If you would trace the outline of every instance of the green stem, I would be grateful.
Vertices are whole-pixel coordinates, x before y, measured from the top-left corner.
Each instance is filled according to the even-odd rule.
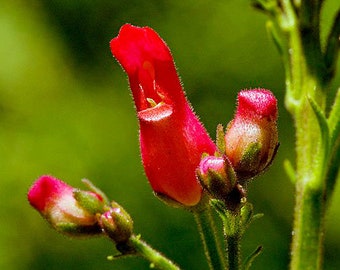
[[[197,211],[193,212],[200,236],[203,243],[205,253],[210,270],[226,269],[225,262],[225,258],[223,255],[220,245],[220,243],[217,237],[214,221],[212,216],[210,207],[202,211]]]
[[[292,86],[291,92],[295,94],[298,100],[295,110],[291,111],[295,123],[296,131],[296,152],[297,156],[296,177],[296,200],[294,216],[294,223],[290,266],[292,270],[305,269],[320,269],[322,260],[323,238],[325,211],[325,203],[323,199],[325,184],[324,175],[317,170],[323,169],[318,166],[316,161],[323,163],[323,158],[320,154],[321,133],[314,113],[308,101],[308,96],[312,97],[323,110],[325,106],[325,91],[323,88],[323,83],[320,77],[323,73],[320,69],[320,54],[319,43],[311,29],[303,29],[303,34],[296,20],[292,28],[289,39],[289,48],[292,53],[290,61],[291,79],[290,85]]]
[[[295,10],[290,1],[285,0],[283,5],[285,14],[289,17],[289,27],[282,30],[287,39],[287,49],[286,53],[288,61],[286,73],[287,82],[286,105],[291,113],[295,123],[296,133],[296,201],[294,213],[294,223],[290,266],[292,270],[305,269],[320,269],[322,260],[323,239],[325,212],[325,202],[324,198],[325,188],[325,168],[321,168],[319,164],[325,165],[324,147],[318,121],[308,99],[312,99],[324,112],[326,101],[326,87],[329,82],[325,79],[326,70],[320,44],[319,28],[320,10],[319,2],[302,1],[299,12]]]
[[[320,19],[321,1],[317,0],[310,1],[306,0],[297,1],[287,0],[276,1],[277,5],[277,12],[272,15],[273,24],[280,35],[281,52],[286,74],[286,107],[292,115],[296,130],[296,170],[293,175],[296,185],[296,202],[294,212],[294,223],[290,266],[292,270],[305,269],[320,269],[322,260],[324,225],[326,203],[325,203],[328,166],[330,165],[326,144],[323,136],[325,132],[321,130],[320,122],[310,103],[311,99],[315,103],[314,107],[320,108],[320,112],[325,116],[326,91],[331,79],[325,59],[320,43]],[[331,43],[330,56],[335,54]],[[339,29],[335,25],[333,29],[335,33]],[[330,40],[334,38],[332,34]]]
[[[302,182],[303,181],[299,181],[296,188],[297,192],[294,219],[293,239],[291,248],[292,252],[291,264],[290,267],[292,270],[305,269],[321,269],[322,258],[323,240],[324,218],[324,210],[323,193],[319,190],[315,190]]]
[[[242,236],[240,220],[240,216],[239,214],[229,213],[227,219],[224,219],[223,223],[224,229],[224,234],[226,245],[227,261],[228,265],[227,269],[232,270],[237,270],[241,269],[241,261],[240,244],[241,236]]]
[[[228,261],[228,269],[233,270],[239,270],[240,268],[240,239],[239,235],[234,235],[236,236],[226,236],[227,247]]]
[[[162,270],[180,270],[180,268],[173,263],[173,262],[151,247],[148,244],[141,240],[139,236],[137,236],[133,235],[129,240],[128,246],[132,248],[134,252],[144,258],[150,262],[150,267]]]

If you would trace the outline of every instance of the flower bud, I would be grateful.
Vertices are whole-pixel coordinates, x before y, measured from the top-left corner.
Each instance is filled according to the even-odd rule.
[[[57,230],[61,232],[72,236],[76,236],[101,233],[101,229],[98,225],[96,216],[93,211],[89,211],[89,209],[99,209],[99,205],[102,205],[103,200],[100,195],[89,191],[84,191],[80,192],[63,182],[51,176],[42,176],[33,184],[28,193],[28,199],[31,205]],[[75,197],[82,198],[79,202]],[[90,200],[86,200],[86,196],[90,198]]]
[[[113,203],[112,208],[108,211],[104,213],[100,216],[99,222],[103,232],[107,234],[111,239],[113,239],[116,244],[125,242],[129,239],[132,234],[133,230],[133,222],[129,214],[120,206],[117,203]]]
[[[259,174],[270,165],[276,153],[278,146],[277,116],[278,114],[276,97],[269,91],[264,89],[242,90],[238,96],[238,105],[234,119],[228,124],[225,136],[226,150],[226,154],[232,165],[240,182],[252,178]]]
[[[225,200],[229,194],[235,186],[237,182],[236,176],[234,171],[229,161],[226,157],[206,156],[201,161],[197,173],[199,179],[202,185],[213,197],[218,199]]]

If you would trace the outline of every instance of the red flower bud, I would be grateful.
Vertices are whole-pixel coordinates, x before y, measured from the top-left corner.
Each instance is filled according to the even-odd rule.
[[[28,193],[28,199],[31,205],[56,229],[61,232],[73,235],[92,234],[101,232],[97,223],[96,215],[92,213],[78,203],[74,196],[75,189],[74,188],[59,180],[50,176],[42,176],[33,184]],[[85,192],[101,204],[103,200],[101,196],[92,192]]]
[[[237,184],[237,179],[234,171],[228,159],[225,157],[207,156],[202,159],[198,168],[197,173],[202,185],[213,197],[218,199],[225,200]]]
[[[202,189],[196,178],[195,171],[200,161],[202,153],[214,154],[216,147],[190,106],[186,98],[176,71],[172,56],[168,47],[155,31],[147,27],[140,28],[127,24],[121,28],[118,36],[111,41],[110,45],[113,54],[128,74],[130,87],[136,107],[140,129],[140,146],[144,168],[149,181],[154,191],[160,194],[187,206],[195,205],[201,200]]]
[[[228,158],[232,164],[239,180],[242,181],[254,177],[260,173],[270,165],[276,153],[278,145],[277,116],[278,116],[277,103],[276,99],[270,91],[264,89],[242,90],[238,96],[238,104],[235,116],[233,120],[228,125],[225,137],[226,149],[226,153]]]

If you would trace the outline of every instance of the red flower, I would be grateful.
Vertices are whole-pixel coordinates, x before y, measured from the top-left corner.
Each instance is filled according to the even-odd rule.
[[[264,89],[242,90],[238,96],[238,104],[235,116],[233,120],[228,125],[225,137],[226,149],[226,153],[228,158],[232,164],[239,180],[242,181],[253,177],[257,175],[267,168],[271,163],[276,153],[278,146],[277,115],[278,117],[277,102],[275,96],[269,91]]]
[[[140,145],[143,163],[146,174],[154,191],[184,205],[191,206],[197,204],[201,199],[202,189],[195,175],[195,170],[200,163],[201,155],[205,152],[211,155],[216,151],[216,147],[190,106],[186,98],[176,71],[172,56],[168,47],[155,31],[147,27],[140,28],[127,24],[121,28],[118,36],[110,42],[111,51],[128,75],[133,97],[136,107],[140,128]]]
[[[67,233],[72,235],[100,233],[102,231],[98,228],[96,215],[91,211],[89,206],[87,210],[75,197],[75,193],[76,189],[57,179],[50,176],[42,176],[33,184],[28,193],[28,199],[30,203],[53,227],[62,232]],[[87,191],[79,191],[84,195],[93,197],[96,206],[103,203],[103,198],[98,194]]]

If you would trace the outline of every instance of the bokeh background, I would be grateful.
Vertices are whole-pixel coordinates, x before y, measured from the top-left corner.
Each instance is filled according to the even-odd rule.
[[[82,187],[81,178],[88,178],[126,208],[134,218],[135,230],[152,245],[180,264],[185,269],[207,269],[194,220],[189,212],[168,207],[154,197],[143,172],[138,146],[138,126],[125,74],[111,55],[108,42],[116,35],[121,25],[127,22],[137,25],[153,27],[168,44],[171,49],[189,99],[212,136],[218,123],[226,124],[233,115],[237,92],[241,89],[253,87],[268,87],[278,96],[280,113],[279,124],[281,146],[274,164],[266,174],[260,177],[249,186],[249,199],[254,205],[256,211],[264,213],[264,218],[253,223],[243,239],[243,254],[249,254],[259,243],[265,247],[263,253],[254,263],[252,269],[287,269],[295,189],[286,176],[282,165],[285,158],[294,161],[294,126],[284,107],[284,75],[279,56],[265,29],[266,16],[250,7],[249,0],[196,0],[100,1],[38,0],[0,0],[0,216],[0,269],[9,270],[24,269],[148,269],[148,263],[136,257],[110,263],[106,257],[115,253],[114,246],[104,238],[86,239],[69,239],[53,231],[26,200],[26,193],[32,182],[42,174],[51,174],[77,187]],[[340,191],[337,187],[326,225],[325,269],[340,269]],[[339,4],[337,0],[328,0],[322,17],[323,37]],[[334,81],[331,92],[340,85],[339,75]]]

